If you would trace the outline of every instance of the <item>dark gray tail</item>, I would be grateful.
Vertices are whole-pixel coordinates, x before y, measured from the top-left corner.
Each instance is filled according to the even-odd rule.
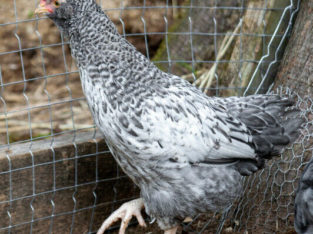
[[[301,126],[304,122],[299,109],[295,107],[293,99],[288,97],[281,97],[277,95],[253,95],[246,97],[232,97],[224,99],[217,99],[227,110],[229,114],[241,120],[248,128],[253,136],[252,143],[258,156],[256,161],[244,159],[239,160],[236,167],[240,174],[245,176],[250,175],[260,169],[263,168],[265,159],[269,159],[273,156],[279,155],[284,147],[294,142],[299,137]]]
[[[278,95],[253,95],[246,97],[232,97],[224,99],[223,104],[224,106],[226,104],[229,114],[241,120],[248,128],[253,136],[253,143],[256,151],[259,157],[267,159],[280,154],[280,153],[283,148],[297,139],[300,133],[301,126],[304,122],[299,109],[295,107],[295,101],[289,97],[281,97]]]
[[[292,143],[299,137],[301,125],[304,123],[304,119],[300,115],[300,110],[294,106],[295,102],[291,99],[287,97],[281,97],[277,95],[254,95],[247,98],[249,102],[247,105],[248,109],[243,109],[241,113],[239,113],[238,118],[242,120],[247,125],[253,136],[253,142],[258,155],[263,158],[269,158],[280,154],[283,148]]]

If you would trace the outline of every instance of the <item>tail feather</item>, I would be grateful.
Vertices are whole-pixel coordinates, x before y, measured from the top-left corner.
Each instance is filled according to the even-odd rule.
[[[301,117],[300,110],[296,108],[294,98],[290,97],[281,97],[278,95],[251,95],[253,96],[242,97],[216,98],[215,101],[225,108],[230,116],[233,116],[238,119],[247,126],[252,136],[252,145],[255,149],[257,155],[256,160],[239,159],[235,167],[240,174],[245,176],[250,175],[260,169],[264,166],[265,159],[269,159],[280,154],[283,148],[292,143],[299,137],[301,126],[304,122],[304,118]]]
[[[300,133],[301,126],[304,122],[304,119],[300,115],[300,110],[295,107],[295,102],[292,97],[281,97],[278,95],[253,95],[246,97],[232,97],[221,100],[224,103],[221,105],[226,105],[229,113],[237,118],[245,124],[250,131],[253,137],[253,143],[257,154],[262,158],[269,158],[280,154],[282,149],[297,139]]]
[[[300,110],[294,107],[295,102],[285,97],[273,96],[271,95],[272,98],[265,99],[264,103],[261,104],[261,108],[254,108],[257,121],[251,124],[252,119],[246,122],[245,117],[241,119],[248,127],[252,133],[253,137],[253,141],[255,145],[258,155],[265,158],[269,158],[276,155],[280,154],[282,149],[297,139],[300,133],[301,124],[305,121],[300,116]]]

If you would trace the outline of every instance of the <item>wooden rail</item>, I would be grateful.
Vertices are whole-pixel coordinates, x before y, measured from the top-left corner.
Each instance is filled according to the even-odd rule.
[[[49,139],[27,143],[13,145],[8,149],[0,149],[0,233],[8,233],[8,227],[13,226],[10,233],[31,233],[49,233],[50,229],[54,233],[70,233],[72,227],[72,233],[84,233],[97,230],[103,220],[124,201],[138,196],[139,191],[118,167],[114,159],[111,155],[100,135],[93,136],[93,132],[80,133],[63,135],[55,138],[53,142]]]

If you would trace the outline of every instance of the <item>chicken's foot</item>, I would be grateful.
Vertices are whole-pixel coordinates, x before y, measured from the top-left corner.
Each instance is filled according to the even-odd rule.
[[[164,234],[176,234],[178,227],[174,227],[170,229],[169,229],[164,232]]]
[[[146,227],[145,221],[144,220],[141,214],[141,210],[144,208],[144,204],[142,199],[140,198],[125,203],[118,209],[111,214],[103,223],[101,227],[98,231],[97,234],[103,234],[105,230],[109,228],[113,223],[120,219],[122,220],[119,232],[119,234],[124,234],[129,222],[132,218],[134,216],[136,216],[140,226]]]

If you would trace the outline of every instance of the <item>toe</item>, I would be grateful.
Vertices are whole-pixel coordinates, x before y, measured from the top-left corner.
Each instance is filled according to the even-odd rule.
[[[140,212],[137,212],[133,215],[135,215],[137,219],[140,226],[145,227],[146,227],[146,224]]]
[[[124,234],[128,225],[129,221],[131,220],[132,216],[136,216],[137,219],[140,225],[141,226],[146,227],[146,225],[143,218],[141,214],[141,209],[144,207],[142,199],[138,199],[125,203],[118,209],[109,216],[103,223],[101,227],[98,231],[97,234],[103,234],[105,230],[106,230],[115,222],[120,219],[122,220],[119,232],[119,234]]]
[[[119,234],[124,234],[126,230],[126,229],[128,226],[130,219],[131,221],[132,215],[132,214],[127,213],[121,223],[120,230],[119,229]]]
[[[120,209],[119,209],[114,212],[105,220],[101,226],[102,227],[98,230],[97,234],[103,234],[105,230],[106,230],[114,223],[120,219],[122,219],[124,216],[123,211],[122,213]]]

